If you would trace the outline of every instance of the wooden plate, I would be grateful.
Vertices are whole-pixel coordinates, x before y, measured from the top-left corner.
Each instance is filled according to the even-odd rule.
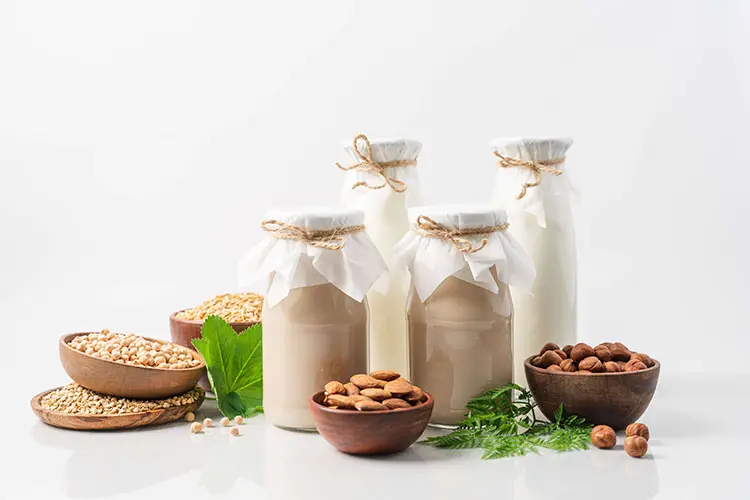
[[[157,425],[180,420],[189,412],[195,412],[203,402],[205,394],[202,392],[198,400],[193,403],[186,405],[135,413],[112,415],[76,415],[57,412],[46,409],[41,406],[41,400],[46,394],[61,388],[59,387],[42,392],[31,399],[31,408],[40,420],[49,425],[62,428],[77,430],[105,430],[128,429],[152,425]]]

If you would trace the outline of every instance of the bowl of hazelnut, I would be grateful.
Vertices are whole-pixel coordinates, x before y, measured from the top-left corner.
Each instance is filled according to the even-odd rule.
[[[565,413],[578,415],[593,423],[607,425],[617,430],[622,429],[634,422],[645,412],[653,397],[657,386],[660,369],[660,363],[646,354],[632,351],[620,342],[604,342],[593,347],[584,343],[560,347],[553,343],[546,343],[539,353],[526,359],[524,367],[528,385],[541,412],[549,419],[553,419],[555,410],[562,404]]]
[[[356,455],[377,455],[397,453],[406,449],[418,439],[427,427],[433,408],[433,397],[391,370],[377,370],[368,374],[356,374],[344,383],[332,380],[326,384],[324,390],[316,393],[310,399],[309,406],[318,431],[328,442],[341,452]]]

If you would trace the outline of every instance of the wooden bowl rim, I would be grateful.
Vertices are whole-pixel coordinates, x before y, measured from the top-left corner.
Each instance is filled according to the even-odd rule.
[[[201,355],[196,350],[191,350],[191,355],[200,361],[200,366],[179,369],[165,369],[153,367],[136,366],[104,359],[89,355],[84,352],[79,351],[72,348],[68,344],[72,339],[78,336],[100,333],[101,332],[78,332],[80,333],[65,334],[60,337],[60,344],[72,352],[84,356],[90,359],[110,363],[116,366],[122,366],[130,369],[149,370],[155,370],[159,372],[172,373],[196,371],[200,371],[206,367],[205,361]],[[168,341],[141,336],[137,336],[151,342],[168,343],[177,344],[172,341]]]
[[[432,406],[434,402],[434,400],[431,394],[425,391],[421,391],[427,395],[427,400],[409,408],[399,408],[388,410],[360,411],[333,409],[319,403],[314,399],[320,395],[324,395],[325,391],[318,391],[310,397],[310,403],[316,406],[325,413],[336,415],[383,415],[401,413],[405,413]]]
[[[174,321],[178,323],[182,323],[197,326],[202,326],[204,321],[183,319],[178,317],[176,315],[189,309],[181,309],[169,315],[170,320]],[[260,321],[256,322],[228,322],[232,326],[238,326],[246,328],[263,323]]]
[[[646,368],[645,370],[641,370],[626,372],[627,371],[619,372],[602,372],[587,374],[585,375],[602,376],[623,376],[642,373],[646,373],[660,369],[660,363],[656,358],[652,358],[655,364],[651,367]],[[530,361],[538,355],[532,355],[524,361],[524,366],[531,368],[534,371],[538,373],[551,374],[574,375],[578,372],[553,371],[551,372],[546,369],[537,367],[532,365]]]
[[[32,410],[36,412],[42,412],[49,414],[58,415],[64,417],[72,417],[86,419],[100,419],[110,417],[120,417],[142,415],[159,412],[164,412],[167,408],[161,408],[140,412],[136,412],[117,414],[73,414],[55,411],[45,408],[41,406],[41,399],[48,394],[57,390],[61,389],[66,386],[59,386],[42,392],[34,396],[30,402]],[[205,398],[206,391],[197,385],[193,388],[198,388],[202,393],[199,399],[194,402],[184,406],[189,406],[197,403],[202,404]],[[114,396],[107,396],[122,399],[133,399]],[[153,399],[145,401],[158,401]],[[163,400],[168,398],[160,398]]]

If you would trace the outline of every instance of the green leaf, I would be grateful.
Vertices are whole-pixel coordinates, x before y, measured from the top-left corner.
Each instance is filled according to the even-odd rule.
[[[559,424],[561,422],[563,415],[563,407],[562,402],[555,411],[554,414],[554,419],[555,423]]]
[[[203,357],[206,363],[210,383],[217,400],[217,405],[221,413],[228,418],[233,418],[238,415],[245,417],[251,416],[262,411],[262,341],[262,325],[256,324],[237,335],[232,327],[219,316],[210,316],[204,321],[201,333],[203,338],[193,340],[193,344]]]

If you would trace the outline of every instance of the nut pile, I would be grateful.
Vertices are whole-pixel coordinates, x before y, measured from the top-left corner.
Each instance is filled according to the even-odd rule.
[[[131,334],[115,334],[104,328],[100,333],[93,333],[74,337],[68,344],[71,348],[88,355],[106,360],[128,365],[162,369],[185,369],[199,366],[201,362],[193,351],[173,343],[153,341]]]
[[[351,377],[349,382],[330,381],[325,386],[325,404],[333,409],[368,411],[387,410],[392,410],[400,408],[409,408],[427,400],[427,395],[418,387],[413,385],[394,371],[388,370],[378,370],[370,373],[370,375],[358,374]]]
[[[589,344],[581,343],[566,346],[561,349],[557,344],[548,342],[541,349],[539,355],[533,358],[531,365],[555,372],[565,372],[577,374],[610,373],[636,371],[652,367],[655,363],[653,359],[646,354],[631,351],[623,344],[619,342],[604,342],[592,348]]]
[[[253,323],[261,321],[261,314],[263,302],[263,296],[253,293],[238,293],[234,294],[222,294],[208,300],[193,308],[182,311],[176,314],[176,318],[192,321],[203,321],[207,317],[211,315],[218,315],[228,323],[239,322]]]
[[[630,456],[636,458],[640,458],[646,454],[648,450],[648,441],[650,437],[650,433],[648,428],[645,424],[639,423],[634,423],[627,426],[625,433],[624,450]],[[614,447],[616,443],[616,435],[614,430],[610,427],[606,425],[598,425],[593,428],[591,432],[591,440],[593,445],[601,449],[610,449]]]
[[[134,413],[180,406],[190,405],[203,397],[203,390],[198,387],[184,394],[161,400],[137,400],[104,395],[90,390],[75,383],[71,383],[45,395],[40,402],[41,406],[48,410],[68,414],[95,415],[113,415]]]

